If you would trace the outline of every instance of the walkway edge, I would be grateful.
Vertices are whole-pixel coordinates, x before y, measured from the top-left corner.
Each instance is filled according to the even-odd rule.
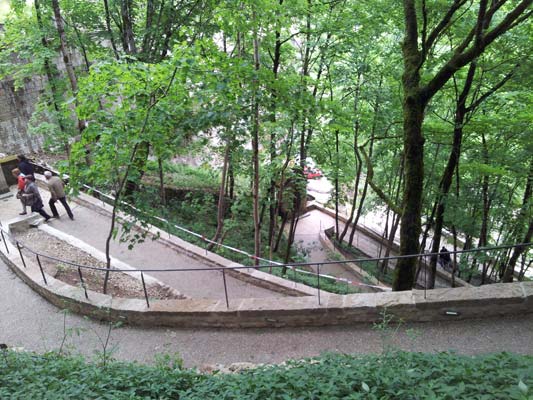
[[[533,312],[533,282],[503,283],[471,288],[452,288],[423,291],[390,292],[371,294],[331,295],[318,304],[316,296],[264,299],[242,299],[230,300],[229,307],[221,300],[152,300],[149,309],[143,299],[123,299],[88,291],[88,300],[81,288],[69,285],[45,274],[48,284],[45,284],[39,269],[33,260],[26,259],[27,268],[22,268],[20,257],[14,246],[8,242],[9,255],[0,250],[0,257],[12,271],[43,297],[56,306],[101,320],[120,321],[131,325],[148,326],[248,328],[257,327],[285,327],[343,325],[359,322],[376,322],[382,320],[384,312],[404,321],[429,321],[472,318],[483,318]]]

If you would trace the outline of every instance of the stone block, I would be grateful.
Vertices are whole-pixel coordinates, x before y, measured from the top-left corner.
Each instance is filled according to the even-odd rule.
[[[520,285],[523,291],[524,296],[525,300],[529,307],[531,307],[531,311],[533,312],[533,282],[522,282],[518,285]]]
[[[182,300],[156,300],[150,301],[150,306],[147,310],[155,312],[178,312],[185,315],[197,316],[201,316],[212,311],[216,306],[218,302],[217,300],[205,299],[184,299]],[[143,309],[146,309],[146,304],[143,299]]]
[[[459,319],[472,317],[479,318],[513,314],[524,312],[527,307],[523,289],[519,284],[513,284],[504,283],[500,284],[485,285],[480,287],[472,287],[441,289],[427,291],[425,300],[423,291],[414,291],[413,294],[415,299],[416,309],[415,318],[419,320],[424,321],[455,318],[453,319]]]
[[[436,306],[459,307],[472,306],[489,301],[491,305],[515,304],[524,302],[525,300],[522,289],[519,284],[500,283],[500,284],[483,285],[479,287],[434,289],[426,292],[424,299],[424,291],[418,290],[413,291],[414,300],[417,308],[433,308]]]
[[[39,214],[35,214],[31,213],[28,215],[22,216],[18,216],[9,222],[9,231],[15,233],[19,232],[23,232],[27,230],[34,224],[38,223],[43,218]]]

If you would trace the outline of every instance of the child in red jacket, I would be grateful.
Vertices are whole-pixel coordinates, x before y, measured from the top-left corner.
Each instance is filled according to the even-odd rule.
[[[21,215],[25,215],[27,214],[26,210],[26,206],[24,197],[22,195],[23,192],[26,184],[24,176],[20,171],[18,168],[16,168],[12,170],[12,172],[13,176],[17,178],[17,188],[18,186],[17,198],[20,199],[22,206],[22,212],[18,214]]]

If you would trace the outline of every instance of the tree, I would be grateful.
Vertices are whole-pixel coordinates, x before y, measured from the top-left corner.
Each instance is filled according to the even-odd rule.
[[[471,16],[470,3],[464,0],[454,0],[452,4],[444,10],[436,10],[438,19],[427,11],[426,2],[422,2],[422,9],[418,10],[415,0],[403,0],[405,32],[402,48],[404,64],[402,83],[404,99],[403,109],[405,168],[405,183],[403,195],[403,208],[400,231],[400,255],[419,254],[419,239],[421,231],[421,215],[424,175],[424,137],[422,127],[424,120],[424,113],[428,103],[458,70],[467,65],[482,54],[495,40],[529,18],[532,12],[529,8],[533,0],[524,0],[511,4],[507,1],[491,2],[480,0],[472,24],[463,28],[463,34],[452,32],[452,28],[462,19],[456,17],[463,12]],[[393,286],[393,290],[410,290],[414,282],[416,257],[400,259],[396,267]],[[441,39],[448,35],[453,35],[455,41],[436,64],[430,57]],[[419,30],[420,21],[422,25]]]

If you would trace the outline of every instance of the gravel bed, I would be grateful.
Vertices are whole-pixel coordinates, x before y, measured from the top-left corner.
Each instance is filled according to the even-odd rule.
[[[35,251],[56,258],[84,266],[105,268],[106,264],[96,259],[88,253],[38,229],[31,229],[16,235],[17,239],[23,244]],[[145,298],[141,280],[121,272],[110,272],[106,293],[114,297],[129,298]],[[80,276],[77,268],[45,257],[40,257],[44,271],[57,279],[74,286],[81,286]],[[105,275],[105,271],[98,271],[81,268],[84,283],[88,289],[102,293]],[[170,287],[155,283],[147,285],[148,298],[165,300],[172,299],[182,299],[186,296],[179,295]],[[35,257],[28,249],[23,249],[24,256]]]

